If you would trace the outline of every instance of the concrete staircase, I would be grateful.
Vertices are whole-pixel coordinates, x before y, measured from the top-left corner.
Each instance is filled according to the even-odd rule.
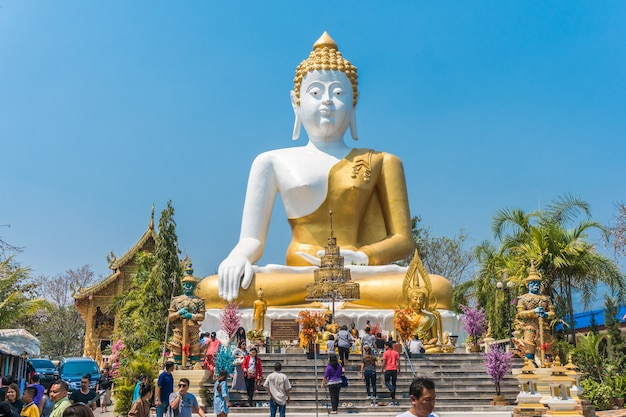
[[[507,406],[491,406],[490,402],[495,394],[495,385],[486,372],[481,356],[477,354],[458,353],[453,354],[436,354],[410,359],[416,374],[434,379],[436,385],[437,399],[436,411],[442,415],[485,415],[485,412],[502,412],[505,416],[513,410],[513,403],[519,391],[517,381],[509,374],[501,384],[501,393],[512,404]],[[306,358],[304,354],[260,354],[264,370],[264,375],[271,373],[275,362],[281,362],[283,371],[289,378],[292,384],[291,401],[287,409],[290,415],[315,412],[316,396],[320,412],[326,413],[326,406],[329,402],[327,391],[319,388],[328,357],[321,355],[317,361],[317,384],[315,380],[315,360]],[[340,412],[382,414],[396,415],[410,407],[408,392],[410,384],[414,377],[406,357],[401,357],[401,371],[398,377],[396,399],[399,403],[399,407],[388,406],[388,390],[384,385],[383,373],[378,371],[377,386],[379,406],[372,406],[371,401],[366,399],[365,383],[359,377],[360,355],[351,355],[346,368],[346,374],[349,380],[349,387],[341,390],[340,399]],[[247,396],[245,392],[231,392],[231,414],[244,416],[265,415],[270,411],[262,405],[269,402],[269,396],[263,389],[254,395],[255,407],[247,407]],[[513,367],[522,367],[524,362],[520,359],[516,359]],[[205,387],[212,391],[212,384],[205,382]],[[213,412],[208,407],[207,412]]]

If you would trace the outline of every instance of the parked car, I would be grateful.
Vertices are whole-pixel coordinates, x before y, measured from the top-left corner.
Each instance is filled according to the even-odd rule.
[[[89,373],[91,377],[90,388],[95,389],[96,384],[100,376],[98,365],[93,359],[86,357],[71,357],[69,358],[63,358],[59,365],[59,378],[68,384],[68,391],[72,391],[80,389],[80,379],[85,375]]]
[[[51,385],[52,381],[59,378],[58,370],[51,360],[44,358],[33,358],[29,359],[34,369],[35,373],[39,375],[40,379],[40,383],[47,389]]]

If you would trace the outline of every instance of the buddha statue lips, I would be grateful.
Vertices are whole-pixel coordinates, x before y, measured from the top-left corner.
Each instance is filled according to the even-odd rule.
[[[305,146],[273,150],[258,155],[251,167],[243,212],[240,240],[219,267],[218,274],[202,281],[199,291],[209,306],[222,306],[221,298],[229,301],[236,299],[245,307],[251,307],[261,286],[271,307],[300,305],[304,303],[306,285],[312,281],[314,265],[318,264],[329,232],[328,211],[333,210],[334,233],[346,266],[350,267],[353,279],[361,285],[361,305],[380,308],[393,308],[398,305],[405,269],[389,264],[410,255],[414,248],[404,170],[400,159],[393,155],[368,149],[350,149],[343,140],[349,128],[353,139],[357,139],[355,106],[358,100],[358,75],[355,67],[345,59],[330,36],[325,32],[315,44],[312,53],[297,67],[291,99],[295,117],[293,140],[298,139],[303,126],[309,139]],[[273,206],[277,193],[281,197],[292,232],[292,239],[287,249],[285,266],[259,267],[252,265],[262,257]],[[431,276],[438,307],[448,309],[451,303],[451,284],[443,277]]]

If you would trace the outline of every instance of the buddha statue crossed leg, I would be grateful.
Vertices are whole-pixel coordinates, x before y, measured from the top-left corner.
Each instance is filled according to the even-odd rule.
[[[356,67],[343,57],[328,34],[324,33],[316,43],[309,57],[297,67],[291,99],[295,120],[293,139],[298,139],[302,126],[310,139],[305,146],[273,150],[260,154],[252,164],[246,193],[239,241],[219,267],[218,274],[202,281],[200,291],[209,306],[220,306],[219,299],[236,300],[244,307],[251,307],[260,286],[273,306],[291,306],[304,303],[306,285],[312,280],[312,265],[318,265],[329,233],[327,212],[333,211],[334,233],[347,265],[352,265],[352,278],[360,284],[361,298],[356,304],[378,308],[393,308],[402,301],[399,297],[406,268],[388,264],[411,254],[414,246],[404,172],[401,161],[394,155],[369,149],[350,149],[342,139],[349,128],[353,139],[357,139],[355,106],[358,100]],[[287,250],[285,266],[256,267],[252,265],[262,257],[275,196],[279,193],[292,231],[292,240]],[[438,301],[437,308],[451,309],[451,284],[444,278],[432,274],[433,294]]]

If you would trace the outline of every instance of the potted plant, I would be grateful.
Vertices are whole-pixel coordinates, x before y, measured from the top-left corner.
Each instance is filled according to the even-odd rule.
[[[480,351],[479,341],[487,329],[488,325],[486,312],[482,308],[472,307],[461,305],[460,307],[463,313],[460,319],[464,330],[468,335],[468,339],[466,343],[471,353]]]
[[[320,329],[326,322],[326,315],[324,312],[320,312],[305,310],[299,312],[296,322],[300,324],[301,328],[300,333],[300,346],[307,349],[309,356],[313,355],[317,345],[314,342],[316,336]]]
[[[505,349],[498,345],[492,345],[491,349],[486,349],[486,352],[482,354],[487,372],[495,383],[496,391],[496,396],[493,397],[492,405],[509,405],[505,400],[505,396],[501,395],[500,387],[500,383],[512,367],[511,361],[513,356],[512,352],[506,352]]]

